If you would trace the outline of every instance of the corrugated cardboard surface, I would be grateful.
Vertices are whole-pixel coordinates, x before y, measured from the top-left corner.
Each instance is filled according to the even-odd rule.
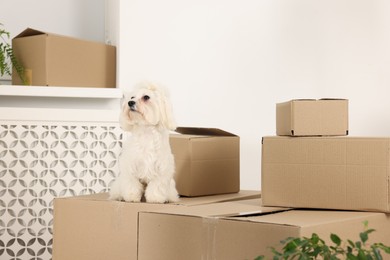
[[[62,259],[67,260],[80,260],[113,259],[117,260],[124,259],[137,259],[138,227],[138,213],[144,211],[153,211],[165,209],[170,209],[228,201],[257,198],[261,195],[258,191],[240,191],[239,193],[191,198],[181,198],[179,202],[174,204],[129,203],[114,201],[109,201],[107,193],[67,198],[54,199],[54,220],[53,259],[58,260]]]
[[[243,200],[232,203],[219,204],[213,209],[202,206],[197,206],[186,209],[182,208],[176,212],[163,212],[141,212],[139,218],[139,234],[138,259],[142,260],[157,259],[163,260],[167,259],[252,259],[260,255],[265,255],[271,258],[271,252],[269,247],[281,248],[279,241],[291,236],[310,236],[314,231],[329,244],[331,232],[337,234],[343,239],[350,239],[357,242],[359,232],[365,230],[362,222],[367,220],[370,227],[378,230],[370,235],[370,242],[385,242],[390,240],[390,218],[383,213],[334,211],[316,211],[290,210],[284,211],[279,208],[258,207],[259,200],[253,200],[252,205]],[[230,209],[231,215],[227,214]]]
[[[28,28],[12,40],[12,44],[15,55],[27,71],[31,71],[31,85],[40,86],[59,86],[112,88],[116,86],[116,47],[99,43],[43,32]],[[16,73],[13,73],[12,82],[15,85],[20,85],[21,81]]]
[[[390,138],[338,137],[264,137],[262,145],[262,195],[264,205],[274,206],[360,210],[390,212],[389,178],[390,170]]]
[[[348,135],[348,100],[342,99],[322,99],[318,100],[311,99],[307,100],[294,100],[276,104],[276,129],[277,135],[298,136],[315,136]]]
[[[239,137],[218,129],[198,128],[187,128],[179,127],[177,131],[184,134],[172,134],[170,137],[170,145],[175,158],[176,168],[175,180],[177,189],[180,195],[187,196],[198,196],[238,192],[240,185],[240,168]]]

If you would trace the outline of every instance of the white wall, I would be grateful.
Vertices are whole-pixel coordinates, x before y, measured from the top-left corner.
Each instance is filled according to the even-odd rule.
[[[0,23],[3,24],[3,28],[10,33],[9,43],[11,43],[11,39],[28,27],[48,32],[75,37],[83,39],[101,42],[105,42],[105,1],[114,1],[112,0],[69,0],[63,1],[41,0],[29,1],[31,0],[0,0]],[[4,76],[3,79],[11,79],[7,76]]]
[[[11,38],[15,36],[28,27],[49,32],[60,34],[96,41],[104,42],[105,16],[105,0],[69,0],[63,1],[41,0],[29,1],[31,0],[0,0],[0,22],[4,25],[5,29],[11,33]]]
[[[390,135],[389,68],[390,1],[382,0],[323,0],[319,1],[305,0],[241,0],[186,0],[125,0],[120,2],[120,33],[119,86],[130,87],[139,80],[146,79],[158,81],[170,88],[178,125],[189,126],[218,127],[241,136],[241,188],[246,189],[260,189],[261,143],[262,136],[275,134],[275,103],[297,98],[341,97],[350,99],[350,134],[371,136]]]

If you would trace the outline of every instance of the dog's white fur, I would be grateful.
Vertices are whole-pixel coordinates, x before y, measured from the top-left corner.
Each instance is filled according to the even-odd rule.
[[[178,200],[178,195],[173,177],[175,169],[174,162],[174,158],[171,151],[169,140],[169,131],[176,128],[172,113],[171,105],[165,89],[158,85],[148,82],[138,84],[133,91],[125,93],[119,122],[122,129],[127,132],[127,140],[124,141],[121,154],[119,158],[119,166],[120,174],[112,184],[110,192],[110,199],[117,200],[124,200],[130,202],[140,202],[143,195],[145,196],[146,202],[157,203],[174,202]]]

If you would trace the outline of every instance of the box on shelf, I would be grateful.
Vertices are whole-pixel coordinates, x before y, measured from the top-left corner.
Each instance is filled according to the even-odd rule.
[[[145,203],[131,203],[108,200],[108,194],[104,193],[74,197],[64,198],[59,198],[54,200],[54,219],[53,242],[53,260],[70,259],[79,260],[112,259],[118,260],[125,259],[137,259],[138,251],[138,213],[144,211],[154,211],[164,209],[178,209],[182,207],[192,207],[196,205],[208,204],[255,198],[260,198],[260,192],[256,191],[241,191],[238,193],[226,194],[222,195],[198,197],[196,198],[181,198],[178,203],[159,204]]]
[[[390,173],[390,138],[368,137],[280,137],[263,137],[262,144],[262,191],[263,205],[272,206],[280,206],[304,208],[319,208],[372,211],[390,212],[390,189],[389,185]]]
[[[370,234],[370,243],[378,242],[387,243],[390,239],[390,219],[384,213],[339,211],[282,210],[277,208],[260,207],[261,202],[257,199],[227,203],[195,206],[190,208],[181,208],[177,210],[162,210],[158,212],[140,212],[139,217],[139,233],[138,260],[145,260],[158,259],[162,260],[181,259],[193,260],[204,259],[254,259],[260,255],[265,255],[268,259],[272,259],[271,246],[281,250],[280,241],[289,237],[310,236],[315,232],[329,245],[333,244],[330,240],[330,233],[337,234],[344,241],[348,239],[359,241],[359,233],[364,230],[363,221],[368,221],[369,227],[377,230]]]
[[[177,190],[181,196],[198,196],[238,192],[240,188],[240,140],[238,136],[219,129],[211,128],[177,127],[176,132],[180,134],[172,134],[170,137],[171,148],[174,155],[176,167],[176,172],[175,177]]]
[[[25,69],[31,85],[38,86],[60,86],[83,87],[112,88],[116,87],[116,47],[97,42],[87,41],[28,28],[12,39],[12,45],[15,55]],[[15,70],[12,74],[12,85],[23,85]]]
[[[298,136],[337,136],[348,135],[348,100],[344,99],[321,99],[317,100],[313,99],[298,99],[276,104],[276,131],[277,135]]]

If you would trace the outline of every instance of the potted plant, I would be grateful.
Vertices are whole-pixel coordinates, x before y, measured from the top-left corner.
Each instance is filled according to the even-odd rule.
[[[282,250],[277,250],[271,246],[271,250],[273,254],[273,260],[313,260],[317,259],[330,260],[341,260],[345,259],[350,260],[382,260],[383,258],[382,254],[390,254],[390,246],[387,246],[382,243],[376,243],[368,244],[368,235],[376,230],[372,229],[368,229],[368,221],[363,221],[365,230],[359,234],[360,240],[355,242],[351,240],[342,241],[338,235],[334,234],[329,235],[333,245],[327,245],[324,240],[319,237],[316,233],[313,233],[311,237],[291,237],[281,242],[283,246]],[[266,259],[265,256],[259,256],[254,260],[262,260]]]
[[[26,79],[24,75],[24,69],[23,67],[18,61],[14,54],[13,50],[11,46],[8,42],[10,38],[10,33],[4,29],[3,24],[0,23],[0,76],[8,75],[11,76],[12,72],[12,68],[14,68],[16,72],[22,81],[25,86],[27,84]]]

